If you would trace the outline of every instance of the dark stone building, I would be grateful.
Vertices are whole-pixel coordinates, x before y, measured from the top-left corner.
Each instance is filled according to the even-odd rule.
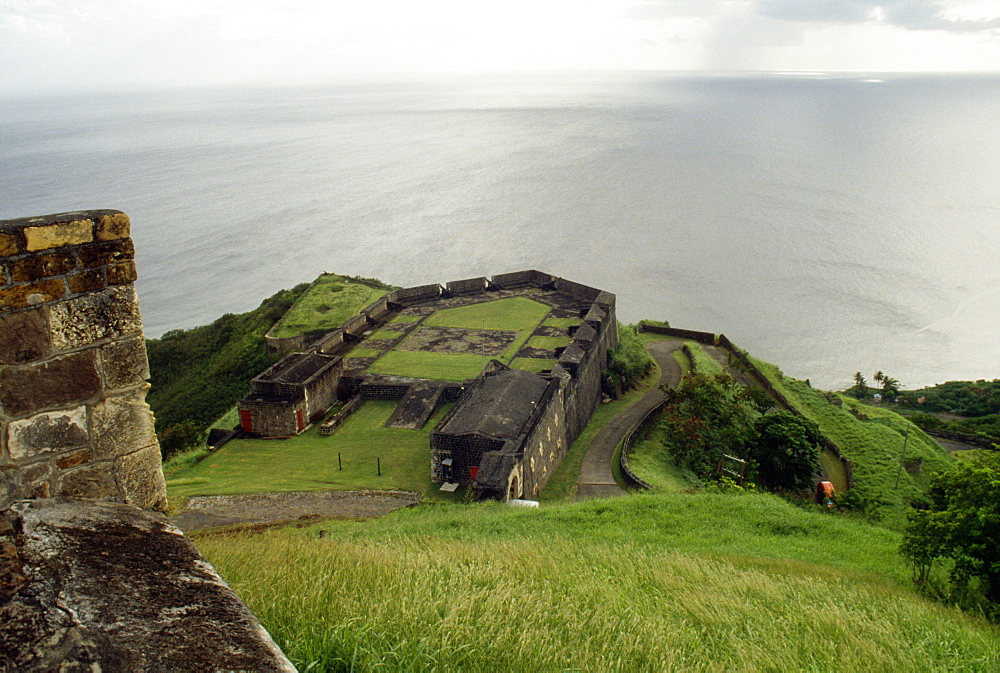
[[[240,424],[245,432],[268,437],[283,437],[295,435],[319,418],[332,406],[336,399],[337,384],[341,368],[341,358],[317,353],[294,353],[287,356],[252,380],[250,394],[239,402]]]

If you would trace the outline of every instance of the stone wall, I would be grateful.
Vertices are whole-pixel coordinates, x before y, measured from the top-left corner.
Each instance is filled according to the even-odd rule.
[[[62,496],[132,503],[148,509],[165,504],[165,490],[152,414],[145,402],[149,376],[140,313],[132,283],[136,276],[129,218],[119,211],[99,210],[0,222],[0,510],[21,498]]]

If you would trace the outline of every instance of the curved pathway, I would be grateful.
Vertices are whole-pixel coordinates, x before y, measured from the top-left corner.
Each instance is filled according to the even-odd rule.
[[[663,384],[674,388],[679,384],[682,372],[673,354],[683,346],[684,340],[667,339],[648,344],[647,349],[660,366],[662,378],[646,395],[611,419],[594,438],[583,460],[577,486],[576,500],[623,495],[628,493],[617,485],[613,475],[612,466],[615,450],[625,436],[646,414],[663,401],[664,394],[660,388]]]

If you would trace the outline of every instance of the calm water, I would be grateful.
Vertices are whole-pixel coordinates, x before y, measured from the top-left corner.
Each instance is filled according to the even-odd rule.
[[[130,213],[138,255],[140,297],[148,335],[205,323],[225,312],[247,311],[269,294],[329,271],[378,277],[400,285],[445,281],[532,267],[615,291],[621,320],[666,319],[676,326],[721,332],[791,374],[825,387],[847,387],[852,372],[883,370],[910,386],[958,378],[1000,378],[1000,77],[805,77],[691,78],[654,75],[552,75],[418,81],[267,91],[189,91],[0,102],[0,219],[106,206]]]

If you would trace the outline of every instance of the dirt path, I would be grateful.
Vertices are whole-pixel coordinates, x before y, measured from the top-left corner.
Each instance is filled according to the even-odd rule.
[[[648,344],[647,349],[660,366],[661,377],[658,383],[641,399],[612,418],[595,437],[583,461],[577,487],[576,500],[623,495],[627,493],[617,485],[612,472],[612,465],[615,449],[629,431],[651,410],[663,400],[664,395],[660,388],[661,384],[675,387],[680,383],[681,369],[673,354],[682,347],[684,341],[671,339]]]
[[[323,492],[298,492],[219,496],[200,496],[192,497],[183,511],[171,517],[170,521],[186,533],[211,528],[238,525],[271,524],[316,518],[369,518],[380,517],[401,508],[417,504],[421,497],[416,493],[400,491],[327,491]]]

